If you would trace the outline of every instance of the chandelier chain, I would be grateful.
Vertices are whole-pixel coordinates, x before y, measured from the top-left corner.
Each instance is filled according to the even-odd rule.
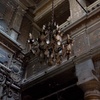
[[[52,26],[54,23],[54,0],[52,0]]]

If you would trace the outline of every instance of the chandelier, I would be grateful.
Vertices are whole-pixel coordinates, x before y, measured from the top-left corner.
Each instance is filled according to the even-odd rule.
[[[47,23],[49,24],[43,25],[43,26],[42,30],[39,35],[38,38],[33,38],[32,33],[29,33],[29,37],[28,42],[30,47],[30,51],[36,56],[39,57],[40,61],[43,62],[47,63],[49,65],[61,64],[62,60],[65,58],[67,58],[68,61],[69,58],[71,53],[72,41],[71,37],[68,33],[67,36],[67,37],[65,41],[63,43],[63,34],[60,29],[58,25],[54,20],[54,0],[52,0],[52,18],[51,22]]]

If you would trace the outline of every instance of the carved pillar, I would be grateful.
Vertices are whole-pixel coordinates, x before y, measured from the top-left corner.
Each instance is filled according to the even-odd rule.
[[[11,38],[15,40],[16,42],[19,32],[19,31],[23,17],[24,13],[25,15],[25,10],[19,6],[18,7],[16,13],[12,22],[11,29],[10,33],[11,31],[10,35],[11,33]]]
[[[84,92],[84,99],[87,100],[100,100],[100,82],[95,74],[95,71],[93,63],[91,59],[90,59],[88,60],[87,60],[81,63],[76,65],[76,76],[78,77],[78,81],[77,85],[82,88],[82,89]]]
[[[91,80],[80,85],[79,85],[82,89],[84,92],[84,100],[100,100],[100,84],[97,80],[93,79],[95,80]]]
[[[85,13],[81,7],[76,1],[77,0],[69,0],[70,8],[70,18],[73,23],[75,21],[82,17]],[[83,0],[79,0],[79,2],[83,4]],[[84,2],[84,4],[85,4],[85,3]]]

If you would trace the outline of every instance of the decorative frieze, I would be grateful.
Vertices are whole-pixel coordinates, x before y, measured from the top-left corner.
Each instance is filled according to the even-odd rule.
[[[19,67],[19,71],[20,70],[18,73],[18,67],[17,69],[18,65],[17,68],[14,63],[13,64],[11,68],[11,66],[8,68],[9,67],[2,64],[0,64],[0,98],[4,100],[6,99],[4,98],[9,98],[6,100],[19,100],[20,96],[19,92],[17,91],[20,89],[19,86],[19,77],[21,77],[21,75],[20,75],[22,71],[21,71]],[[16,99],[14,98],[15,96],[16,94]],[[16,82],[16,86],[15,84]],[[13,90],[12,88],[13,86]]]

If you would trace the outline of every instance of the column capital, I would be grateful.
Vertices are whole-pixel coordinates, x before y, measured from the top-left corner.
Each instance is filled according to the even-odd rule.
[[[91,80],[80,85],[79,86],[84,92],[84,100],[100,100],[100,82],[94,79],[92,80]]]
[[[81,87],[84,92],[96,90],[100,90],[100,82],[94,79],[92,80],[91,80],[77,86]]]
[[[84,97],[86,100],[100,100],[100,91],[96,90],[91,90],[93,91],[86,91]]]

